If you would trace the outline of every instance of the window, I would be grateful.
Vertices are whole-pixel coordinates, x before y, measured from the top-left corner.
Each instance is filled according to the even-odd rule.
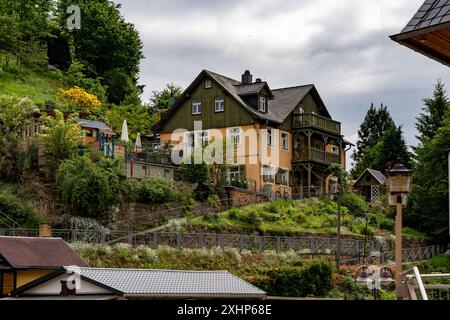
[[[262,112],[266,112],[266,98],[264,96],[260,96],[259,111]]]
[[[281,135],[281,148],[284,150],[289,150],[289,134],[285,132],[282,132]]]
[[[231,140],[234,145],[239,145],[241,143],[241,139],[240,128],[232,128],[230,129],[229,130],[229,135]]]
[[[240,180],[244,178],[244,166],[232,166],[234,167],[230,167],[228,173],[228,178],[229,182],[232,182]]]
[[[333,144],[332,149],[332,153],[336,154],[334,155],[339,155],[339,147],[338,146],[334,146]]]
[[[305,113],[305,110],[303,106],[300,106],[299,108],[298,106],[297,113],[301,114]]]
[[[276,183],[278,184],[287,186],[289,182],[289,171],[285,169],[280,168],[277,173],[276,176]]]
[[[270,146],[274,146],[274,133],[273,129],[267,129],[267,145]]]
[[[189,148],[194,148],[195,142],[195,137],[194,133],[187,133],[186,140],[186,146]]]
[[[208,89],[212,88],[212,84],[211,80],[206,80],[205,83],[205,88]]]
[[[272,167],[267,165],[264,165],[263,168],[263,180],[264,182],[275,183],[276,178],[275,175],[275,168]]]
[[[209,143],[209,132],[207,131],[203,131],[199,133],[199,141],[201,141],[203,147],[207,146]]]
[[[219,97],[215,99],[215,112],[223,112],[224,110],[224,102],[225,102],[223,97]]]
[[[202,104],[200,100],[194,100],[192,104],[192,114],[195,115],[200,115],[202,112]]]

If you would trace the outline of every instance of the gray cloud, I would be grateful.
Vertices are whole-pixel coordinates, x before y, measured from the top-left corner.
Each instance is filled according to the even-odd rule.
[[[206,68],[238,79],[244,69],[250,69],[256,76],[267,80],[272,88],[310,83],[316,84],[332,116],[343,123],[344,134],[349,137],[354,136],[371,102],[387,104],[397,124],[402,124],[408,143],[415,144],[415,117],[419,114],[423,98],[431,96],[434,82],[439,78],[450,84],[447,67],[420,55],[391,41],[387,36],[400,32],[424,0],[381,0],[377,1],[343,0],[336,1],[326,0],[231,0],[217,1],[195,0],[164,1],[146,0],[116,0],[122,4],[122,12],[127,20],[135,24],[143,40],[146,59],[142,62],[140,82],[147,86],[143,99],[148,99],[152,91],[162,89],[166,83],[173,82],[186,87],[202,69]]]

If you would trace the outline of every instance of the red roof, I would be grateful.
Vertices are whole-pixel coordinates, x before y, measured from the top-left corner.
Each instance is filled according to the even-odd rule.
[[[69,247],[65,241],[59,238],[42,238],[20,237],[12,237],[0,236],[0,255],[14,268],[59,268],[63,266],[71,266],[88,267],[88,264],[74,251]]]

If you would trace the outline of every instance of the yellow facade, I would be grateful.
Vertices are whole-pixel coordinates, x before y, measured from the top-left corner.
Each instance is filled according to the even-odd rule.
[[[255,124],[246,126],[239,127],[241,130],[241,143],[237,145],[234,153],[237,163],[230,162],[225,153],[223,162],[228,161],[227,164],[241,164],[245,166],[245,178],[255,182],[256,190],[262,190],[265,185],[272,185],[271,192],[277,192],[292,194],[291,186],[263,181],[263,168],[264,164],[270,164],[263,160],[265,155],[270,159],[275,160],[273,167],[283,169],[289,172],[292,170],[292,143],[293,139],[291,133],[276,129]],[[180,147],[186,144],[186,136],[187,132],[183,133],[160,133],[161,146],[169,142]],[[203,131],[208,131],[208,141],[211,143],[215,141],[226,141],[230,139],[229,134],[231,128],[215,128]],[[287,150],[281,149],[281,131],[288,135],[288,146]],[[273,130],[274,142],[272,146],[268,146],[267,135],[267,129]]]
[[[0,273],[0,282],[1,286],[0,291],[0,295],[6,296],[15,289],[27,284],[48,274],[54,271],[49,269],[25,269],[23,270],[5,270]]]

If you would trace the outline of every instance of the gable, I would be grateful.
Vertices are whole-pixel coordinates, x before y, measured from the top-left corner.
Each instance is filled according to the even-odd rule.
[[[194,121],[202,121],[202,129],[219,128],[223,128],[235,126],[243,126],[253,123],[253,116],[246,110],[218,83],[214,79],[203,74],[189,90],[185,95],[182,101],[180,100],[177,105],[163,124],[161,128],[161,132],[166,133],[170,133],[177,129],[184,129],[190,131],[194,131]],[[202,103],[202,115],[192,115],[192,104],[194,100],[200,100]],[[215,99],[219,97],[223,97],[225,101],[225,108],[224,112],[215,112]],[[204,85],[206,80],[211,80],[213,86],[207,90]]]
[[[44,282],[21,292],[20,295],[23,296],[33,295],[34,296],[59,296],[61,291],[61,281],[71,281],[76,279],[69,274],[63,274],[59,276]],[[113,294],[115,293],[97,285],[84,279],[80,278],[75,281],[79,281],[79,286],[76,291],[77,295],[90,295],[109,294]]]

